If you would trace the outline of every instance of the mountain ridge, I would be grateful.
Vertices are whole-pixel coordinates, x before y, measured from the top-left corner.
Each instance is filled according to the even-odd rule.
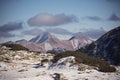
[[[19,44],[31,50],[36,51],[41,51],[39,52],[44,51],[46,51],[44,52],[51,50],[57,50],[64,51],[68,50],[73,51],[77,49],[86,45],[87,44],[89,44],[89,42],[87,42],[87,39],[91,41],[90,39],[85,37],[84,35],[84,37],[80,37],[80,34],[82,36],[80,33],[78,38],[78,35],[76,36],[72,39],[72,38],[68,40],[62,40],[53,35],[49,34],[51,33],[45,32],[41,34],[36,36],[36,37],[33,38],[28,41],[24,39],[13,42],[5,42],[8,44],[12,44],[10,43],[15,44]]]
[[[115,65],[119,65],[120,63],[120,26],[117,27],[109,31],[99,38],[99,39],[92,43],[88,45],[84,48],[80,49],[80,51],[87,53],[92,56],[98,57],[108,61],[113,64]]]

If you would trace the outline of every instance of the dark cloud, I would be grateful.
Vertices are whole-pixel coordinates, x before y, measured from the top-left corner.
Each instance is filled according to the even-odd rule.
[[[73,33],[61,28],[52,28],[54,29],[49,28],[48,30],[47,28],[47,32],[58,34],[65,35],[69,35],[73,34]]]
[[[37,35],[38,35],[44,32],[45,31],[43,31],[40,29],[35,28],[37,29],[26,30],[28,31],[23,31],[23,34],[28,35],[34,35],[32,36]]]
[[[6,24],[5,24],[1,26],[0,27],[0,39],[2,37],[3,38],[10,37],[14,37],[16,35],[9,33],[12,31],[13,31],[17,30],[22,29],[22,23],[20,22],[21,23],[11,22]]]
[[[4,38],[13,37],[16,36],[8,32],[0,32],[0,38]]]
[[[102,35],[106,33],[106,31],[102,28],[98,29],[90,29],[84,32],[85,35],[93,39],[97,39],[102,36]]]
[[[5,32],[7,32],[17,30],[22,29],[22,22],[16,23],[18,22],[10,22],[4,25],[0,26],[0,31]]]
[[[47,29],[44,31],[40,29],[34,28],[36,29],[26,30],[28,31],[23,31],[23,34],[28,35],[34,35],[32,36],[37,35],[38,35],[44,32],[47,32],[57,34],[66,35],[70,35],[74,33],[68,31],[64,29],[58,28],[54,28],[50,29],[52,28]]]
[[[90,19],[88,20],[98,21],[102,20],[100,17],[96,16],[87,16],[84,18]]]
[[[119,18],[116,14],[112,14],[108,20],[113,21],[120,21],[120,16]]]
[[[76,16],[72,15],[68,16],[63,13],[63,14],[54,15],[47,13],[41,13],[33,17],[28,20],[28,24],[31,26],[56,26],[64,24],[67,24],[73,22],[78,22],[78,20]]]

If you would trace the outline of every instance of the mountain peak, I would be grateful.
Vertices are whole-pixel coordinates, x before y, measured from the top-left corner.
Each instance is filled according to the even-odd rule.
[[[80,48],[85,46],[86,45],[91,43],[93,41],[87,37],[87,36],[80,32],[76,33],[75,33],[73,37],[68,40],[72,43],[73,48],[77,50],[77,49],[81,49]]]
[[[48,32],[44,32],[35,37],[30,40],[30,42],[39,43],[41,43],[47,40],[50,35]]]
[[[72,38],[70,38],[70,40],[75,39],[90,39],[88,37],[81,32],[76,32],[78,33],[74,33]]]

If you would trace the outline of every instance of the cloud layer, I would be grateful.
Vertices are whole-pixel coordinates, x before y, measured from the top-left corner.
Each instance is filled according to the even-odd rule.
[[[16,30],[22,29],[22,23],[20,21],[19,23],[15,22],[10,22],[1,26],[0,27],[0,37],[6,38],[7,37],[12,37],[16,35],[9,33]]]
[[[4,38],[13,37],[16,36],[12,34],[7,32],[0,32],[0,38]]]
[[[40,29],[34,28],[36,29],[26,30],[28,31],[23,31],[23,34],[28,35],[30,35],[35,36],[40,34],[44,32],[45,31],[43,31]]]
[[[22,22],[17,23],[15,22],[10,22],[4,25],[0,26],[0,31],[5,32],[7,32],[17,30],[22,29]]]
[[[76,16],[72,15],[68,16],[63,13],[63,14],[54,15],[47,13],[41,13],[33,17],[28,20],[28,24],[31,26],[56,26],[64,24],[67,24],[73,22],[78,22],[78,20]]]
[[[108,19],[103,19],[98,16],[87,16],[82,19],[88,19],[94,21],[102,21],[102,20],[106,21],[104,20],[109,21],[120,21],[120,17],[118,16],[114,13],[107,18]]]
[[[98,21],[102,20],[100,17],[96,16],[86,16],[86,18],[94,21]]]
[[[65,35],[69,35],[73,34],[73,33],[61,28],[52,28],[54,29],[49,28],[48,30],[47,28],[47,32],[58,34]]]

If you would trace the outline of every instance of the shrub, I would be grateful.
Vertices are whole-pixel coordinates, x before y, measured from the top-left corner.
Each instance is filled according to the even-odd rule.
[[[60,59],[68,56],[74,56],[77,63],[81,63],[86,64],[92,66],[98,67],[99,69],[99,71],[106,72],[113,72],[117,70],[115,68],[110,66],[110,65],[107,61],[101,60],[101,59],[89,56],[87,54],[76,51],[72,52],[73,51],[67,51],[62,53],[61,53],[54,56],[54,60],[52,61],[56,62]]]
[[[105,63],[100,63],[99,67],[98,65],[99,71],[104,72],[115,72],[117,70],[115,68]]]

